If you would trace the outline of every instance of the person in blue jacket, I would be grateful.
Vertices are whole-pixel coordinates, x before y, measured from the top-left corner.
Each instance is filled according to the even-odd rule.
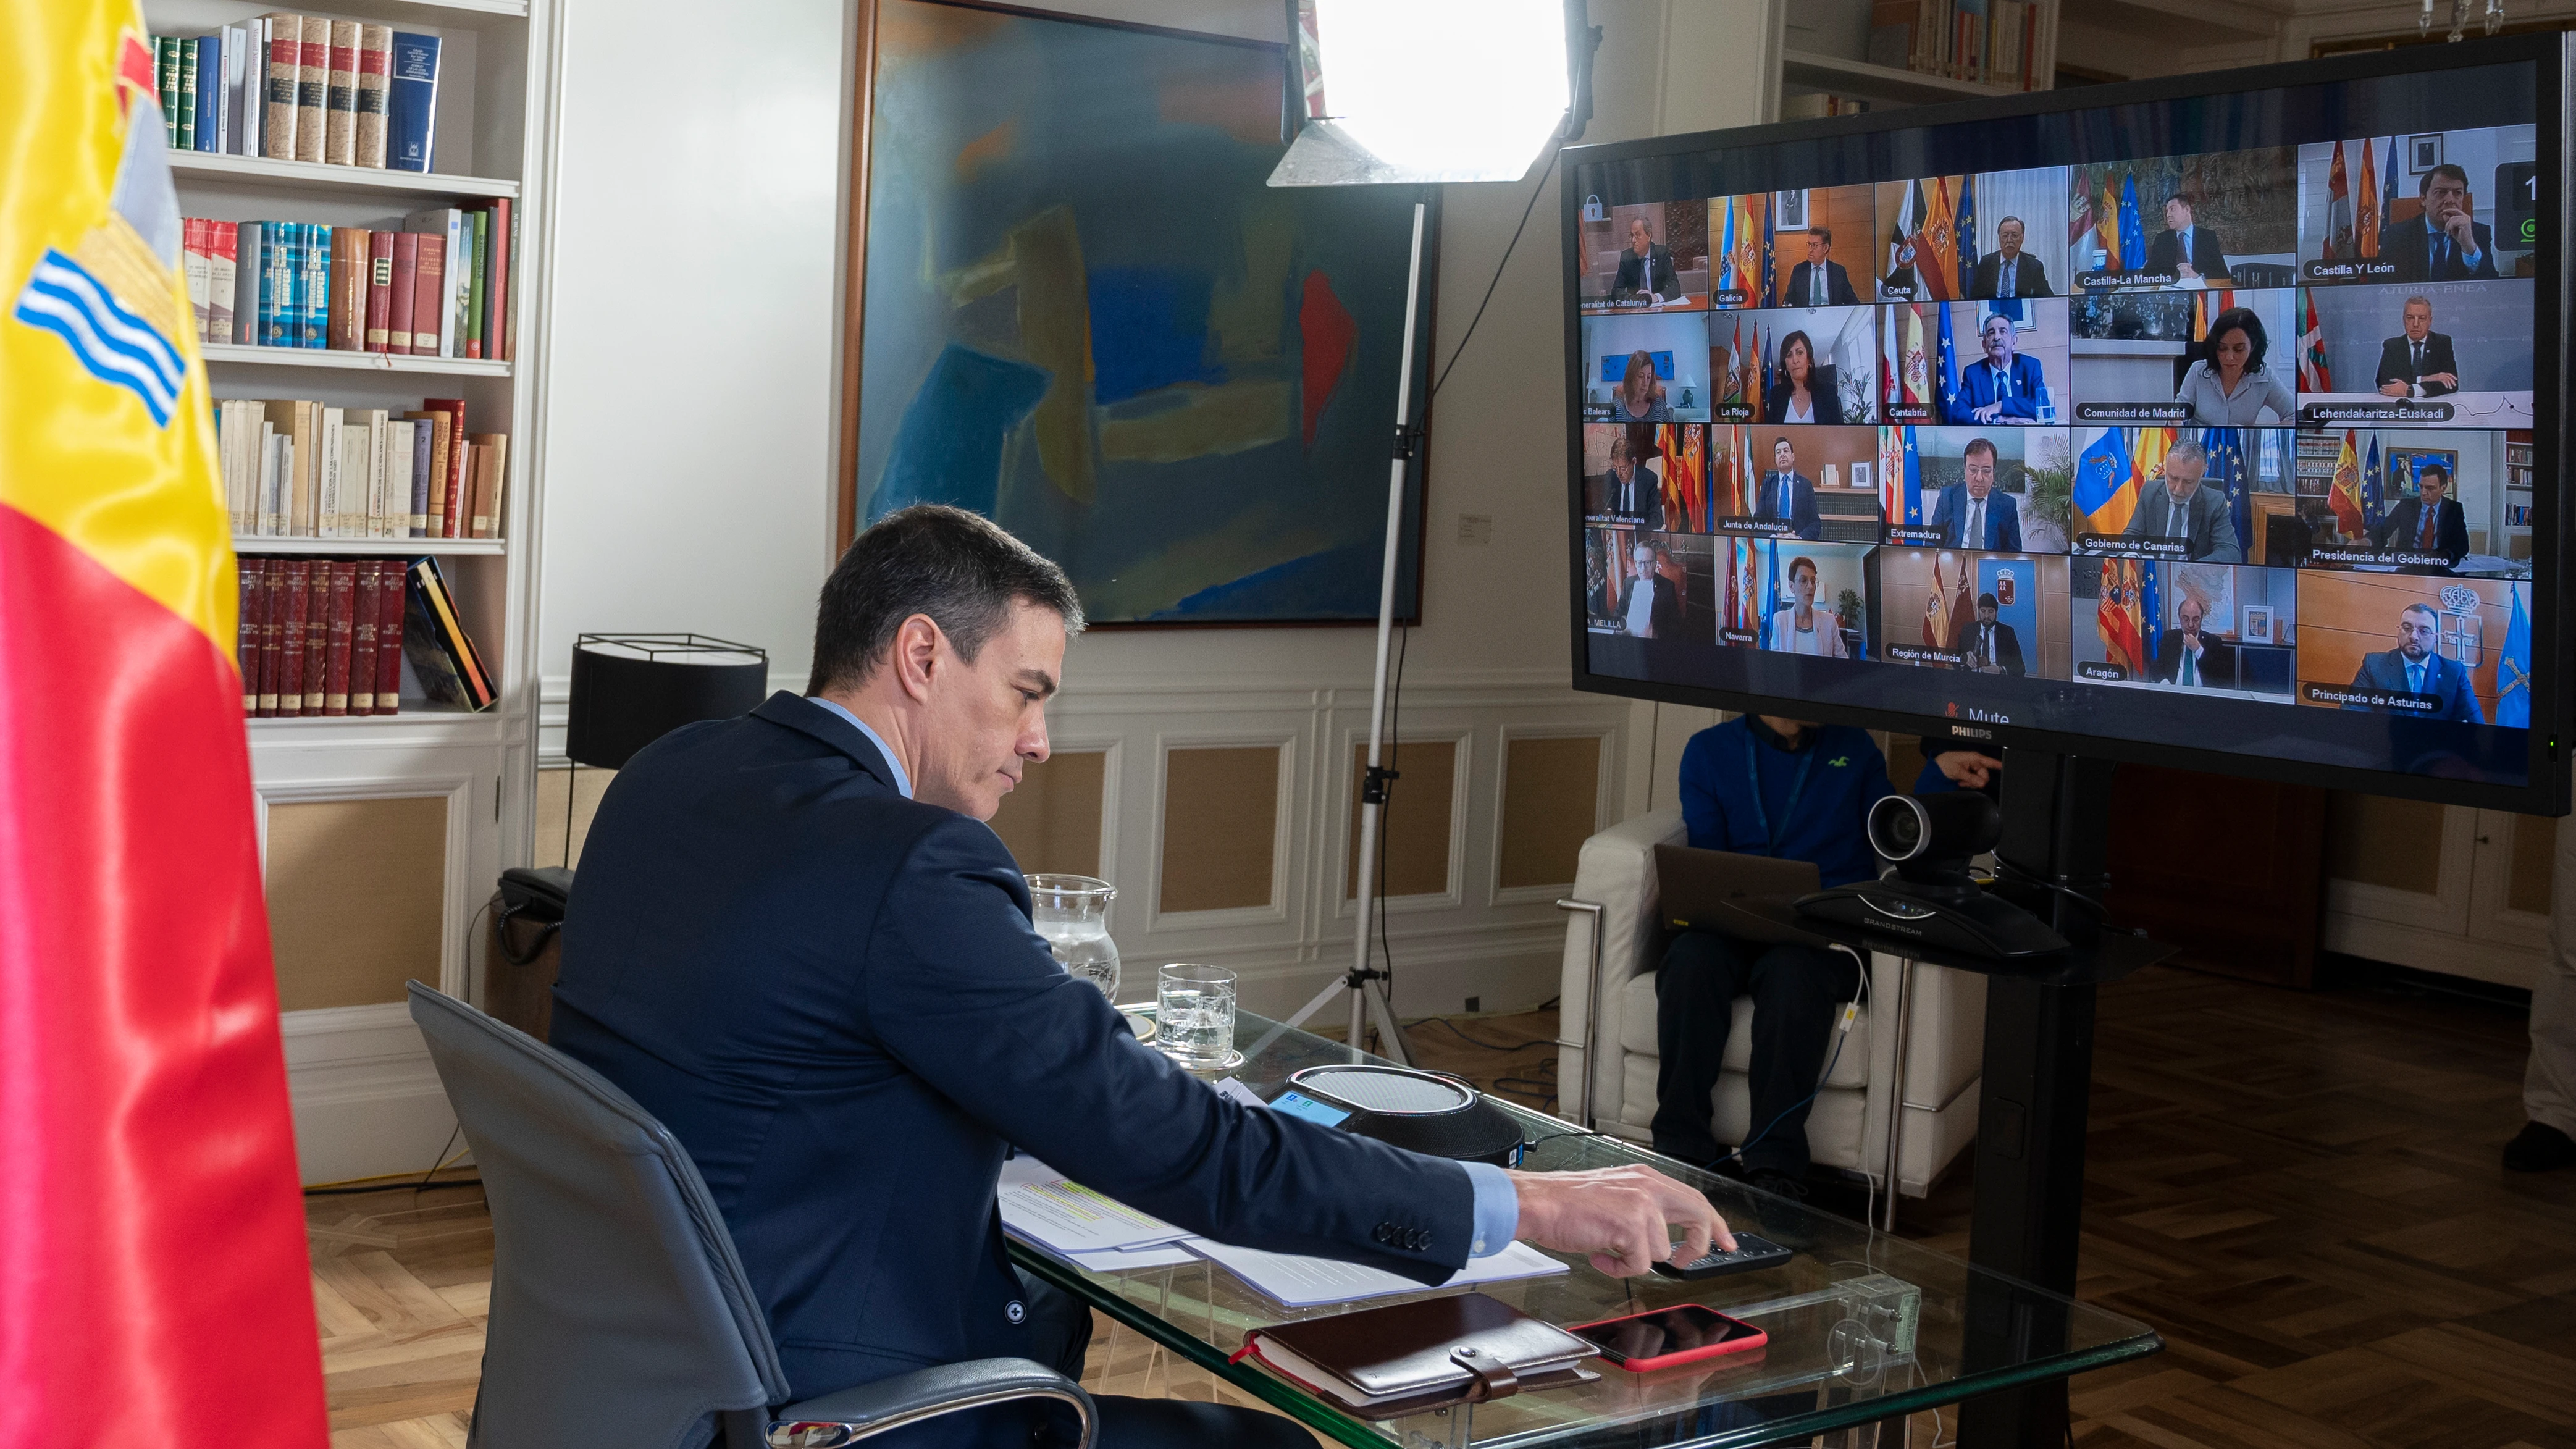
[[[1754,1186],[1803,1200],[1809,1157],[1804,1125],[1824,1068],[1836,1009],[1858,992],[1857,971],[1850,957],[1821,947],[1754,942],[1695,928],[1672,938],[1657,974],[1659,1060],[1656,1113],[1651,1125],[1654,1150],[1683,1161],[1739,1170]],[[1875,877],[1880,871],[1864,830],[1868,809],[1892,790],[1883,755],[1864,729],[1769,716],[1746,715],[1699,732],[1687,743],[1680,767],[1680,793],[1689,846],[1695,848],[1812,862],[1827,888]],[[1711,1100],[1725,1057],[1734,999],[1751,996],[1750,1137],[1732,1154],[1714,1138]],[[1944,742],[1926,741],[1927,762],[1914,788],[1916,794],[1989,786],[2002,762]]]

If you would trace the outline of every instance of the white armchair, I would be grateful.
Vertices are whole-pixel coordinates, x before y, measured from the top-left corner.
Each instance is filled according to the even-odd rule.
[[[1822,1085],[1806,1126],[1811,1159],[1920,1198],[1976,1134],[1986,982],[1981,975],[1914,963],[1873,952],[1870,985],[1852,1035]],[[1659,1063],[1655,979],[1663,948],[1654,847],[1685,842],[1678,808],[1653,812],[1593,835],[1581,848],[1562,970],[1560,1108],[1579,1124],[1642,1143],[1649,1141]],[[1752,1002],[1737,1000],[1721,1080],[1710,1105],[1713,1134],[1721,1143],[1741,1143],[1751,1127],[1747,1079]]]

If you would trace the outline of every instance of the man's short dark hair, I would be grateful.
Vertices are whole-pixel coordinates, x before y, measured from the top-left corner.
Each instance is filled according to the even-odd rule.
[[[2448,484],[2450,477],[2449,471],[2443,464],[2428,462],[2418,470],[2419,481],[2425,477],[2440,476]]]
[[[2162,205],[2169,206],[2177,202],[2184,204],[2187,208],[2196,212],[2196,208],[2190,196],[2180,192],[2175,192],[2166,197]]]
[[[1979,594],[1975,605],[1982,609],[1999,609],[1999,604],[1995,595],[1990,592]]]
[[[1999,457],[1996,445],[1987,438],[1979,437],[1970,440],[1964,447],[1962,453],[1963,466],[1966,458],[1981,452],[1999,464]]]
[[[1833,235],[1829,227],[1817,226],[1811,228],[1811,234],[1814,238],[1823,242],[1829,247],[1833,244]]]
[[[2436,165],[2426,172],[2419,184],[2419,197],[2428,195],[2430,186],[2436,177],[2446,177],[2456,182],[2464,189],[2470,184],[2466,170],[2456,164],[2444,162]]]
[[[969,663],[1007,622],[1013,602],[1024,602],[1059,614],[1070,634],[1085,625],[1076,591],[1060,568],[986,518],[954,507],[923,503],[888,514],[862,532],[844,553],[821,589],[809,693],[864,684],[889,650],[904,620],[926,615]]]

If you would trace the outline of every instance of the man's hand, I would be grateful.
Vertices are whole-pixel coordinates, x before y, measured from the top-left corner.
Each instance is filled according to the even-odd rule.
[[[2436,383],[2456,390],[2459,384],[2456,375],[2448,372],[2427,374],[2423,380],[2430,383]]]
[[[1519,1200],[1518,1238],[1549,1250],[1587,1254],[1595,1270],[1613,1277],[1635,1276],[1659,1260],[1692,1261],[1706,1254],[1713,1243],[1731,1252],[1737,1244],[1720,1216],[1702,1193],[1651,1168],[1639,1165],[1574,1172],[1511,1172]]]
[[[1979,790],[1986,788],[1993,776],[2004,767],[1999,759],[1971,751],[1951,751],[1934,756],[1934,763],[1944,777],[1964,789]]]
[[[1997,402],[1972,409],[1972,417],[1981,423],[1991,424],[1997,421],[2001,413],[2001,404]]]
[[[2406,397],[2412,392],[2412,386],[2401,380],[2393,380],[2380,386],[2378,390],[2381,395],[2391,397]]]
[[[2443,220],[2442,227],[2453,239],[2463,253],[2475,253],[2473,215],[2465,209],[2451,211]]]
[[[2177,262],[2176,269],[2177,279],[2183,279],[2197,278],[2199,274],[2193,264],[2186,260]]]

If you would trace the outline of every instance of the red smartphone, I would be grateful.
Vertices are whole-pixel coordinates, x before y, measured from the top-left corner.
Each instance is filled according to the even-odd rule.
[[[1755,1349],[1767,1344],[1767,1332],[1698,1304],[1687,1304],[1571,1327],[1567,1329],[1597,1346],[1605,1358],[1631,1372],[1646,1373],[1713,1357]]]

